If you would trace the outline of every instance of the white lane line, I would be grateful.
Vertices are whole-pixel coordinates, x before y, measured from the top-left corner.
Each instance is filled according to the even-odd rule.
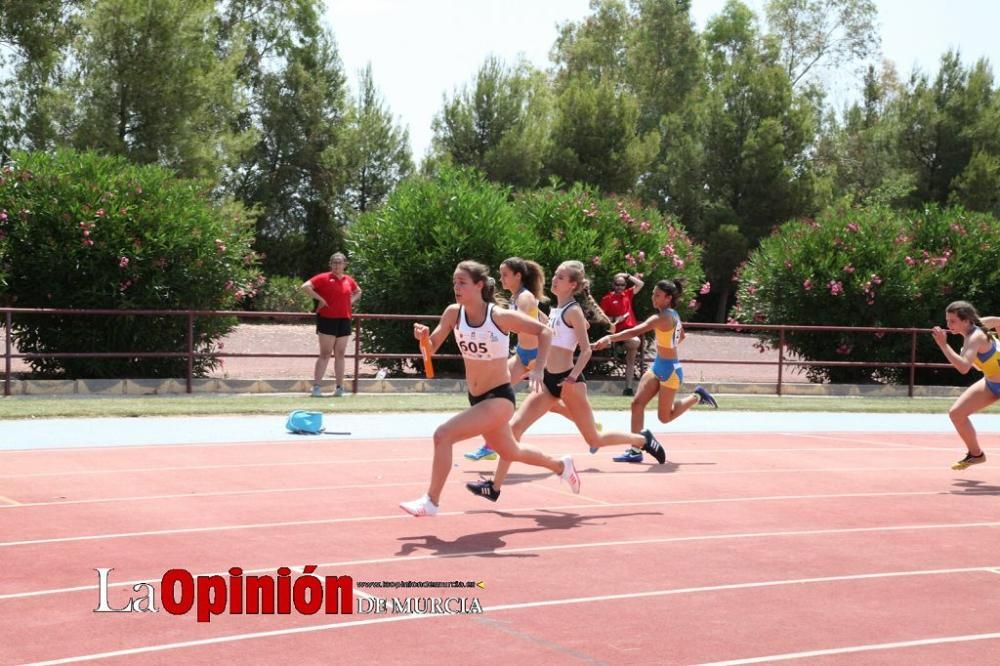
[[[158,473],[166,471],[185,471],[254,468],[261,467],[270,468],[284,466],[308,466],[361,464],[366,465],[380,465],[386,462],[382,459],[370,459],[366,460],[327,460],[295,461],[222,465],[163,467],[119,469],[100,469],[37,473],[14,475],[0,475],[0,480],[11,479],[25,479],[45,477],[133,473]],[[770,473],[840,472],[873,471],[884,473],[885,467],[870,467],[820,468],[777,468],[719,471],[687,471],[684,473],[703,475]],[[893,471],[906,470],[940,470],[942,466],[893,466]],[[432,457],[420,458],[394,458],[391,462],[430,462]],[[682,461],[668,461],[680,464],[686,464]],[[692,449],[691,453],[700,453]]]
[[[73,470],[52,472],[6,475],[0,475],[0,479],[16,479],[67,476],[134,473],[174,471],[187,471],[252,468],[264,467],[269,468],[285,466],[309,466],[362,464],[367,465],[382,464],[385,460],[360,459],[358,460],[315,460],[230,464],[139,468],[109,468],[71,471]],[[429,456],[419,458],[394,458],[392,462],[423,462],[432,461]]]
[[[26,502],[10,506],[0,506],[0,510],[10,508],[46,507],[124,502],[132,503],[140,501],[236,496],[278,494],[283,493],[316,492],[349,489],[361,489],[399,487],[419,484],[426,485],[426,480],[419,481],[374,483],[368,484],[353,484],[280,488],[269,488],[254,490],[244,490],[184,493],[172,494],[95,498],[75,500],[61,500],[46,502]]]
[[[388,520],[405,520],[412,517],[402,513],[388,515],[360,516],[292,521],[181,528],[145,531],[57,537],[41,539],[0,542],[0,548],[6,547],[114,539],[223,531],[345,523]],[[735,503],[757,501],[777,501],[857,498],[920,496],[947,494],[935,489],[935,491],[923,491],[802,495],[745,497],[610,503],[606,502],[599,506],[616,507],[661,506],[696,504]],[[504,511],[508,513],[559,509],[580,509],[597,508],[592,504],[575,504],[558,507],[533,507]],[[442,512],[438,516],[456,516],[482,513],[482,510],[461,512]],[[579,496],[568,494],[574,498]]]
[[[212,442],[208,441],[166,444],[109,444],[80,447],[55,447],[12,449],[0,449],[0,453],[15,454],[42,454],[88,452],[118,452],[142,451],[147,449],[158,450],[183,449],[189,450],[200,448],[208,449],[226,447],[251,447],[256,446],[267,447],[278,446],[287,447],[302,443],[313,449],[317,445],[334,445],[341,446],[348,440],[352,445],[357,444],[418,441],[429,442],[433,438],[429,435],[424,437],[398,437],[351,439],[338,439],[334,436],[302,438],[301,437],[263,441],[251,440],[232,442]]]
[[[972,568],[903,571],[751,582],[698,587],[678,588],[632,593],[556,599],[497,605],[483,608],[484,613],[520,610],[533,608],[571,605],[703,593],[795,585],[814,584],[913,576],[951,575],[966,573],[983,572],[983,567]],[[450,616],[424,614],[420,615],[402,615],[365,620],[351,621],[269,631],[230,635],[190,641],[153,645],[107,652],[82,655],[34,663],[28,666],[53,666],[81,661],[86,661],[226,643],[238,641],[332,630],[410,620],[416,620]],[[981,634],[981,638],[1000,637],[1000,634]],[[759,663],[747,661],[733,662],[718,662],[728,664]],[[955,642],[959,639],[969,637],[953,637],[950,642]],[[927,639],[934,641],[949,641],[945,639]]]
[[[825,536],[851,534],[867,534],[906,531],[946,530],[973,528],[991,528],[1000,527],[1000,521],[987,523],[910,525],[872,527],[740,533],[731,533],[599,542],[584,542],[546,546],[540,545],[501,549],[502,554],[552,552],[557,551],[596,548],[611,548],[669,544],[750,539]],[[467,557],[496,555],[497,549],[444,554],[433,554],[403,557],[397,556],[316,564],[317,569],[327,569],[345,567]],[[97,585],[82,586],[14,593],[0,594],[0,600],[16,599],[82,591],[90,591],[98,589]],[[140,583],[148,583],[151,579],[109,584],[107,588],[131,587]],[[276,571],[277,565],[254,569],[243,569],[246,575]],[[192,575],[226,575],[225,571]],[[584,508],[606,508],[589,505]],[[550,511],[561,507],[548,507]]]
[[[993,633],[940,637],[925,639],[876,644],[859,645],[791,653],[780,654],[758,657],[704,663],[699,666],[740,666],[753,664],[768,663],[834,655],[896,649],[984,640],[1000,639],[1000,632]],[[900,663],[907,661],[900,655]]]
[[[851,442],[870,444],[877,445],[888,448],[898,448],[918,450],[954,450],[954,447],[931,447],[901,443],[889,442],[882,440],[872,440],[855,437],[848,434],[843,436],[822,434],[804,433],[798,433],[797,437],[812,439],[817,439],[826,441]]]

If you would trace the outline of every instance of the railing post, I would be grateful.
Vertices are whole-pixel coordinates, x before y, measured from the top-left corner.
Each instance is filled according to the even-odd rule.
[[[916,362],[917,334],[914,330],[911,334],[911,344],[910,367],[908,393],[908,397],[914,397],[914,393]]]
[[[11,395],[10,385],[11,381],[12,327],[12,312],[5,312],[5,368],[4,395],[7,396]]]
[[[361,324],[361,319],[355,316],[355,327],[354,334],[355,338],[354,343],[354,364],[352,388],[352,393],[357,395],[358,389],[358,378],[360,362],[359,358],[360,350]]]
[[[783,367],[783,357],[785,345],[785,330],[783,326],[779,331],[779,348],[777,382],[777,395],[782,397]]]
[[[193,311],[187,311],[187,351],[186,392],[189,394],[193,392],[193,388],[192,381],[193,377],[194,355],[194,315]]]

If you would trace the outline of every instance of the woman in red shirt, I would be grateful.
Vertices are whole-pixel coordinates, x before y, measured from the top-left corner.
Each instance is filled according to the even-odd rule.
[[[314,383],[311,395],[315,397],[322,397],[321,385],[331,354],[335,356],[335,367],[336,385],[334,397],[340,397],[344,394],[343,387],[346,348],[351,332],[352,305],[360,298],[362,292],[355,280],[344,272],[346,265],[346,256],[338,251],[330,257],[330,272],[317,274],[304,283],[301,289],[318,302],[316,313],[316,328],[319,344],[319,355],[314,366]]]
[[[633,308],[634,295],[639,292],[645,284],[637,276],[624,273],[617,273],[613,279],[613,289],[603,297],[599,305],[612,322],[611,334],[634,327],[638,324]],[[622,342],[626,351],[626,373],[625,377],[626,387],[622,394],[628,396],[633,395],[634,373],[636,357],[640,344],[640,339],[633,337]]]

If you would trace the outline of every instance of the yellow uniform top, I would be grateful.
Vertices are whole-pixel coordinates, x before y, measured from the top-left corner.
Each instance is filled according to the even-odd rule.
[[[526,287],[522,287],[513,296],[510,302],[510,309],[517,311],[519,311],[517,304],[517,298],[523,291],[527,291]],[[525,311],[524,314],[538,321],[539,310],[536,298],[536,304],[529,311]]]
[[[997,342],[995,338],[990,337],[991,348],[982,353],[977,353],[972,362],[975,367],[981,371],[987,377],[994,377],[1000,375],[1000,351],[997,346]]]
[[[674,322],[672,328],[666,330],[654,329],[657,346],[666,349],[674,349],[678,347],[681,331],[681,325],[678,313],[674,309],[668,308],[660,312]]]

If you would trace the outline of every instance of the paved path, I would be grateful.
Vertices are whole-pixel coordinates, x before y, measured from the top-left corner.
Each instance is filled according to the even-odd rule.
[[[0,421],[0,451],[11,450],[178,444],[305,441],[311,437],[293,435],[285,431],[283,415],[248,416],[46,419]],[[920,432],[954,433],[947,414],[883,414],[776,412],[722,412],[698,411],[687,414],[670,426],[654,425],[653,431],[679,433],[772,432]],[[328,431],[351,433],[347,435],[329,434],[315,437],[354,440],[377,438],[429,438],[436,426],[449,417],[451,413],[326,414],[325,425]],[[576,429],[565,418],[550,414],[531,427],[529,434],[574,434]],[[628,412],[599,411],[594,414],[607,430],[628,430]],[[1000,433],[1000,414],[974,416],[974,421],[981,434]],[[656,424],[654,413],[648,413],[647,424]],[[956,434],[956,447],[962,446]]]

